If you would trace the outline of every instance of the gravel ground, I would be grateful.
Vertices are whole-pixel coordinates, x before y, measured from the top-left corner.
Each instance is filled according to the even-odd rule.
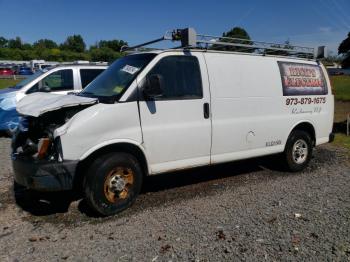
[[[67,204],[68,193],[47,195],[40,196],[41,201],[22,203],[20,207],[16,205],[11,186],[12,184],[10,160],[8,156],[10,140],[0,138],[0,261],[54,261],[58,260],[77,261],[222,261],[243,260],[252,261],[263,260],[272,261],[277,260],[290,261],[301,260],[324,261],[350,261],[350,171],[349,160],[345,151],[328,144],[314,151],[314,158],[306,172],[295,174],[281,172],[271,165],[271,158],[265,158],[239,162],[153,177],[147,179],[141,195],[133,207],[119,215],[109,218],[97,218],[90,215],[83,201],[76,200]]]

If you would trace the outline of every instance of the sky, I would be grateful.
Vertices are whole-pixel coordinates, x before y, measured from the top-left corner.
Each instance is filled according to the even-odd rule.
[[[0,0],[0,36],[7,38],[21,37],[23,41],[31,43],[42,38],[48,38],[60,43],[64,41],[68,35],[81,34],[88,46],[94,44],[99,40],[120,39],[127,41],[131,45],[147,41],[162,36],[165,31],[177,28],[192,27],[196,29],[197,33],[215,35],[220,35],[236,26],[244,27],[253,40],[272,42],[282,42],[289,40],[292,44],[314,47],[325,44],[335,55],[339,44],[347,35],[350,30],[350,0],[279,0],[249,1],[219,0],[215,1],[209,0],[196,1],[174,0],[170,1],[164,0],[143,1],[139,0],[126,1],[110,0],[37,0],[22,1]]]

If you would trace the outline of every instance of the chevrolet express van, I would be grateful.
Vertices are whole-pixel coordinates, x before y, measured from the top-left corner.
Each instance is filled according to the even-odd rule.
[[[37,72],[21,81],[14,86],[0,90],[0,136],[10,136],[13,131],[17,128],[19,121],[19,116],[16,110],[16,103],[29,94],[36,92],[51,92],[57,94],[66,94],[70,92],[79,92],[99,74],[105,70],[108,66],[96,65],[65,65],[63,66],[57,66],[43,70],[38,70]]]
[[[23,116],[20,128],[13,140],[13,165],[16,183],[34,189],[44,191],[68,190],[82,188],[86,201],[94,210],[103,215],[112,215],[130,206],[140,191],[144,176],[172,171],[279,153],[290,171],[302,171],[311,159],[313,147],[331,141],[334,104],[329,78],[323,65],[312,59],[217,50],[190,47],[184,48],[150,51],[130,54],[117,60],[91,83],[77,96],[61,96],[45,93],[35,93],[20,101],[17,109]]]

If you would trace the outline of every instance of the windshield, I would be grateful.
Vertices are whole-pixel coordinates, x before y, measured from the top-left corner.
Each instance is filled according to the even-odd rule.
[[[157,54],[139,54],[126,56],[121,58],[117,60],[106,70],[102,73],[83,90],[80,94],[84,96],[101,97],[119,97],[128,87],[136,77],[142,70]]]
[[[44,71],[40,71],[42,70],[36,72],[32,75],[30,75],[20,82],[16,84],[13,88],[20,88],[24,86],[32,81],[44,73]]]

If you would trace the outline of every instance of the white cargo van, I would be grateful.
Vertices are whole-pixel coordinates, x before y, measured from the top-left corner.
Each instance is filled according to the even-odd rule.
[[[94,210],[103,215],[114,214],[128,207],[133,203],[141,188],[143,177],[176,170],[214,164],[260,156],[280,153],[287,167],[292,171],[299,171],[305,168],[310,161],[313,147],[332,140],[333,109],[334,105],[330,82],[324,67],[309,55],[314,51],[308,48],[288,50],[269,45],[268,51],[283,52],[284,56],[266,55],[267,47],[260,43],[239,44],[234,38],[231,42],[215,39],[215,46],[226,46],[224,51],[213,50],[212,40],[199,40],[193,29],[173,32],[171,39],[176,40],[181,39],[183,48],[152,51],[130,54],[117,60],[103,73],[90,83],[80,95],[59,97],[52,94],[34,94],[22,99],[17,109],[23,116],[23,127],[13,139],[13,151],[12,156],[16,183],[38,190],[65,190],[82,188],[88,203]],[[248,53],[231,51],[237,47],[253,50]],[[46,96],[41,103],[31,103],[42,96]]]

